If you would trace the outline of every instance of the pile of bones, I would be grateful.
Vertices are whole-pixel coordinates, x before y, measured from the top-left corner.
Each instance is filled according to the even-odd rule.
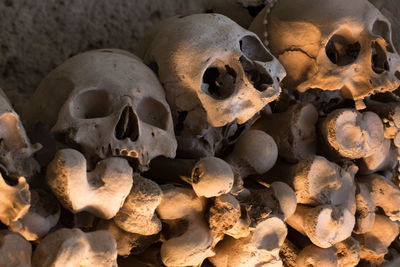
[[[16,112],[3,92],[0,98],[0,193],[1,203],[0,266],[208,266],[224,267],[241,266],[379,266],[399,258],[400,196],[398,162],[400,155],[400,98],[396,95],[400,80],[400,57],[393,47],[390,23],[374,6],[364,0],[313,1],[311,6],[307,0],[280,0],[272,6],[267,5],[253,18],[237,22],[219,13],[234,14],[255,9],[240,6],[228,10],[222,1],[214,1],[214,12],[169,18],[154,28],[145,39],[141,58],[126,51],[111,49],[92,50],[72,57],[50,72],[39,85],[29,102]]]

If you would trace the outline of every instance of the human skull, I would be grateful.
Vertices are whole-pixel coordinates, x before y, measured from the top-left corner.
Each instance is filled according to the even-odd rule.
[[[29,177],[39,170],[39,165],[32,155],[41,148],[40,144],[36,144],[32,145],[29,140],[18,115],[13,109],[9,101],[3,91],[0,88],[0,168],[9,178],[18,179],[20,176]]]
[[[358,110],[364,108],[363,98],[378,92],[393,91],[399,86],[400,73],[398,67],[400,61],[392,43],[390,22],[371,4],[364,0],[357,0],[353,1],[341,0],[330,1],[318,0],[312,2],[304,0],[295,1],[283,0],[278,2],[270,11],[263,10],[253,22],[250,28],[267,41],[270,51],[278,58],[285,68],[288,74],[283,82],[288,87],[303,92],[311,88],[317,88],[325,90],[339,90],[344,98],[353,99]]]
[[[174,135],[171,114],[163,89],[151,70],[146,67],[137,57],[125,51],[112,49],[113,50],[95,50],[80,54],[68,60],[51,72],[41,84],[38,89],[37,95],[49,96],[41,102],[57,101],[61,106],[57,121],[52,130],[57,136],[61,136],[65,142],[76,145],[88,159],[104,158],[110,156],[124,156],[138,159],[139,167],[145,168],[152,158],[161,155],[174,158],[177,144]],[[60,92],[58,96],[53,99],[49,98],[56,91]],[[49,117],[50,124],[55,120]]]
[[[171,18],[160,24],[151,35],[148,48],[144,56],[145,63],[152,67],[157,74],[166,91],[167,100],[171,108],[176,129],[183,128],[191,128],[191,134],[206,142],[212,139],[211,135],[216,135],[210,128],[221,127],[233,122],[243,124],[249,120],[267,104],[277,99],[280,93],[279,83],[285,74],[283,67],[268,51],[256,35],[242,28],[227,17],[217,14],[198,14]],[[183,142],[177,137],[180,147]],[[176,135],[180,136],[180,131],[176,130]],[[235,131],[229,135],[235,135]]]

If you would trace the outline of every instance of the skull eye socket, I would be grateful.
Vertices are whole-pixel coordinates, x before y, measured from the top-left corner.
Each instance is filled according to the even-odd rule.
[[[357,58],[359,54],[361,47],[359,42],[353,42],[345,35],[338,34],[334,34],[330,39],[327,44],[325,48],[326,55],[332,63],[339,66],[343,66],[348,65],[354,62]]]
[[[147,97],[147,98],[142,99],[136,108],[136,112],[138,116],[141,121],[166,131],[169,120],[169,112],[163,104],[152,98]]]
[[[236,79],[236,75],[237,77],[236,71],[227,65],[225,65],[221,62],[217,62],[217,66],[211,66],[205,70],[202,80],[202,83],[201,87],[203,92],[204,92],[211,97],[217,100],[221,100],[225,99],[229,97],[233,94],[235,87]]]
[[[273,84],[273,80],[271,76],[264,70],[263,71],[262,67],[248,60],[244,57],[243,56],[239,58],[239,61],[242,66],[244,71],[250,82],[251,82],[255,89],[261,92],[265,91],[269,87]]]
[[[373,25],[372,32],[374,34],[384,39],[386,43],[386,50],[391,53],[394,53],[394,50],[392,46],[391,47],[390,36],[390,29],[388,23],[384,21],[380,20],[376,20]]]
[[[110,100],[108,94],[105,90],[89,90],[83,92],[76,96],[74,98],[71,104],[70,108],[72,116],[82,119],[89,119],[105,117],[111,114],[112,112]]]
[[[264,62],[268,62],[273,60],[273,58],[269,52],[268,54],[268,52],[259,39],[254,36],[248,35],[249,36],[245,36],[239,41],[240,49],[244,55],[245,56],[249,59],[251,60]]]

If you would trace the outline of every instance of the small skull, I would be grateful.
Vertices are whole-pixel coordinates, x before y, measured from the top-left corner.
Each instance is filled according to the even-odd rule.
[[[176,149],[176,140],[174,136],[171,114],[163,89],[151,70],[146,67],[136,56],[124,51],[112,49],[113,50],[94,50],[76,56],[68,60],[51,72],[41,84],[36,95],[49,95],[43,102],[57,101],[61,107],[57,122],[51,130],[58,136],[67,143],[77,146],[88,159],[96,159],[111,156],[119,156],[137,158],[141,168],[145,169],[152,158],[161,155],[174,158]],[[49,98],[55,94],[57,90],[60,95],[53,99]],[[64,99],[59,97],[64,95]],[[49,119],[50,123],[54,119]]]
[[[400,58],[395,50],[392,42],[390,22],[371,4],[364,0],[357,0],[353,1],[341,0],[330,1],[318,0],[311,2],[304,0],[295,1],[283,0],[277,2],[267,15],[267,10],[262,11],[253,22],[250,28],[264,38],[272,52],[278,58],[285,68],[288,74],[283,82],[285,86],[303,92],[309,89],[339,90],[344,98],[353,99],[358,110],[364,108],[363,98],[378,92],[393,91],[399,86],[400,73],[398,69]]]
[[[18,115],[13,109],[9,101],[3,91],[0,88],[0,169],[10,178],[18,180],[19,176],[30,177],[39,170],[39,165],[32,155],[41,148],[41,144],[36,144],[32,145],[29,140]]]
[[[167,100],[171,107],[179,146],[191,147],[181,136],[189,130],[191,135],[198,143],[217,142],[214,137],[219,134],[212,129],[234,124],[230,129],[219,128],[219,131],[226,131],[228,135],[223,137],[233,137],[236,133],[237,124],[245,124],[268,103],[277,99],[280,93],[279,83],[285,74],[283,67],[268,51],[256,35],[242,28],[227,17],[217,14],[198,14],[189,16],[169,18],[155,29],[150,39],[149,47],[145,53],[144,60],[157,74],[166,91]],[[209,156],[214,154],[205,152],[202,156]],[[190,150],[197,150],[195,146]]]

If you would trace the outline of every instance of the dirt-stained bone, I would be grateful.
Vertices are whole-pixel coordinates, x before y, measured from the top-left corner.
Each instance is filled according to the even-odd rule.
[[[355,226],[353,230],[354,233],[359,234],[365,233],[370,231],[374,224],[375,220],[375,213],[376,205],[373,199],[369,188],[366,184],[357,182],[356,185],[357,189],[356,190],[356,219]]]
[[[240,267],[251,266],[257,266],[260,264],[264,264],[270,266],[283,266],[279,254],[279,250],[285,240],[287,233],[287,228],[283,221],[276,217],[270,217],[259,223],[248,237],[237,239],[231,237],[227,237],[216,246],[216,255],[210,258],[210,261],[217,267],[242,266]]]
[[[355,202],[355,193],[354,176],[357,171],[357,167],[354,164],[343,168],[321,156],[310,156],[300,161],[292,170],[292,172],[289,185],[293,186],[297,198],[297,202],[303,204],[308,204],[314,206],[324,204],[341,205],[349,210],[354,215],[356,207]]]
[[[277,144],[279,155],[289,162],[295,162],[308,156],[316,154],[317,147],[316,126],[318,115],[317,111],[312,104],[306,104],[300,103],[290,106],[287,111],[280,113],[273,113],[269,115],[265,115],[252,126],[253,129],[259,129],[264,131],[273,137]]]
[[[190,189],[176,187],[171,185],[163,188],[163,197],[161,203],[157,208],[157,212],[161,220],[169,225],[171,232],[161,247],[161,256],[163,263],[167,266],[195,266],[199,265],[208,257],[214,255],[212,249],[213,241],[213,237],[204,218],[205,204],[204,198],[200,198]]]
[[[114,49],[102,49],[85,52],[70,58],[47,75],[37,89],[29,104],[30,108],[25,116],[31,124],[31,129],[38,122],[48,123],[60,141],[79,148],[89,161],[99,158],[103,159],[110,156],[119,156],[138,159],[140,168],[146,169],[151,159],[160,155],[174,158],[177,144],[173,132],[173,127],[170,109],[165,99],[165,92],[152,71],[136,56],[125,51]]]
[[[360,258],[369,262],[373,265],[378,266],[385,263],[384,256],[388,251],[388,247],[399,234],[399,229],[398,224],[392,221],[387,217],[383,215],[377,214],[375,218],[375,222],[371,230],[366,233],[359,235],[354,235],[354,238],[359,241],[360,247]]]
[[[18,234],[7,230],[0,230],[0,265],[8,267],[8,266],[25,267],[31,267],[32,248],[30,243]]]
[[[148,179],[142,177],[138,174],[133,174],[133,184],[130,192],[121,208],[113,219],[116,224],[122,229],[128,232],[143,235],[154,235],[161,231],[161,222],[155,213],[156,208],[160,204],[162,197],[162,190],[156,183]]]
[[[340,206],[321,205],[314,208],[302,205],[297,205],[296,212],[290,217],[286,221],[289,225],[310,239],[313,244],[322,248],[328,248],[339,242],[340,242],[350,237],[355,223],[354,215],[348,210]]]
[[[400,221],[400,189],[389,180],[382,176],[377,174],[372,174],[365,177],[359,177],[359,183],[363,184],[367,187],[373,201],[374,201],[375,205],[381,207],[389,218],[394,221]]]
[[[15,222],[23,217],[28,211],[30,207],[31,203],[31,194],[29,190],[29,186],[24,177],[19,177],[17,185],[13,186],[8,185],[0,172],[0,197],[2,200],[0,207],[0,220],[4,225],[9,225]]]
[[[375,153],[383,145],[384,137],[384,131],[382,122],[378,115],[369,111],[361,113],[354,109],[337,109],[330,113],[320,124],[320,130],[324,141],[328,146],[332,150],[341,156],[353,159],[355,159],[367,157]]]
[[[278,157],[278,148],[273,138],[269,135],[259,130],[249,130],[241,136],[237,141],[234,146],[233,152],[232,152],[224,159],[232,165],[242,178],[245,178],[250,175],[263,174],[273,167]]]
[[[117,255],[116,242],[112,234],[107,231],[97,231],[85,233],[77,228],[71,229],[63,228],[46,236],[40,243],[34,252],[32,259],[33,266],[94,266],[117,267]]]
[[[18,180],[19,175],[28,178],[39,171],[39,165],[32,155],[41,148],[41,145],[37,143],[32,145],[29,140],[18,114],[14,110],[4,92],[0,88],[0,166],[1,170],[9,177]]]
[[[322,248],[312,244],[301,250],[296,259],[296,266],[301,267],[315,267],[319,266],[330,267],[338,267],[338,260],[335,251],[334,247],[328,248]]]
[[[93,171],[87,172],[86,158],[78,151],[73,149],[62,149],[57,152],[54,158],[47,168],[46,178],[48,184],[60,202],[62,206],[74,213],[83,211],[87,211],[103,219],[109,219],[115,216],[127,197],[132,186],[132,169],[125,159],[114,157],[108,158],[98,162]]]
[[[358,0],[349,2],[345,0],[333,1],[317,0],[311,4],[306,0],[293,1],[289,0],[279,0],[270,11],[266,9],[260,12],[252,24],[249,30],[255,30],[260,38],[268,42],[268,47],[284,66],[288,74],[283,82],[287,87],[303,92],[311,88],[319,88],[323,90],[339,90],[343,97],[354,100],[357,109],[365,108],[363,101],[365,97],[378,92],[393,91],[399,86],[399,67],[400,57],[393,47],[390,22],[372,4],[364,0]]]
[[[193,157],[215,156],[215,145],[223,139],[233,144],[244,128],[244,124],[255,116],[268,103],[278,98],[280,91],[279,82],[286,73],[278,61],[269,53],[260,40],[255,34],[244,29],[228,18],[219,14],[197,14],[188,16],[171,18],[164,21],[155,29],[150,39],[149,46],[144,56],[144,61],[153,67],[166,91],[167,100],[171,107],[178,143],[178,152]]]
[[[34,241],[45,236],[50,230],[50,229],[56,225],[60,217],[60,206],[56,199],[53,195],[48,192],[41,189],[31,189],[31,205],[29,209],[25,215],[17,221],[11,222],[10,227],[12,231],[20,233],[24,238],[30,241]]]

